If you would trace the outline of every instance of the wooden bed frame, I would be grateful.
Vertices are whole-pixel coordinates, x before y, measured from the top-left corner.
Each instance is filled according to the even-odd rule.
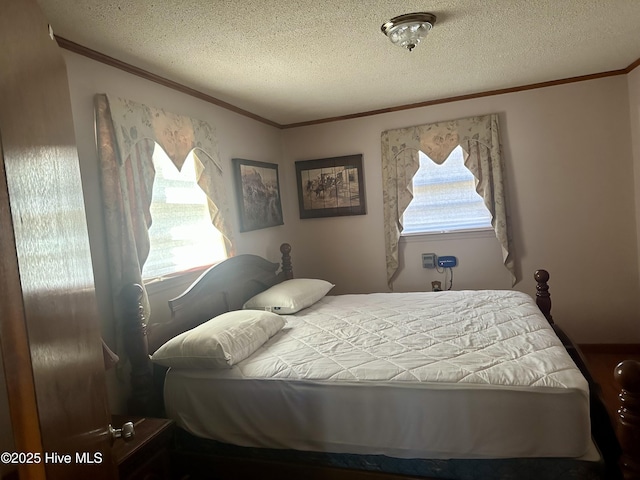
[[[131,395],[128,407],[130,415],[163,416],[163,385],[166,369],[152,365],[150,355],[171,338],[225,312],[241,309],[244,302],[256,294],[284,280],[293,278],[290,244],[281,244],[282,263],[273,263],[254,255],[239,255],[212,267],[205,272],[182,294],[168,303],[172,314],[171,322],[147,325],[141,304],[142,286],[135,284],[125,287],[121,294],[125,318],[124,333],[124,347],[131,366]],[[544,270],[537,270],[534,275],[536,282],[536,303],[589,383],[590,391],[592,434],[603,456],[607,470],[607,478],[640,479],[640,362],[627,360],[617,365],[614,375],[620,387],[620,405],[614,426],[603,402],[600,388],[593,378],[579,349],[554,321],[551,312],[551,299],[548,286],[549,274]],[[183,455],[180,459],[192,466],[200,460],[206,473],[213,461],[220,472],[228,471],[229,478],[324,478],[358,480],[375,479],[388,480],[417,478],[382,473],[340,469],[332,467],[309,467],[288,463],[241,459],[188,456],[186,460]]]

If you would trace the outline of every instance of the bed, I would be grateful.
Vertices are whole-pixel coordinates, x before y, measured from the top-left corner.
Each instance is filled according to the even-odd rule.
[[[172,322],[147,326],[139,305],[141,288],[133,284],[122,292],[128,320],[124,340],[132,367],[130,413],[169,416],[178,424],[176,458],[181,471],[205,478],[454,478],[458,479],[517,478],[616,478],[618,471],[619,446],[595,385],[577,349],[552,319],[547,271],[536,271],[536,302],[520,292],[504,291],[375,294],[330,296],[330,287],[318,280],[294,279],[289,244],[283,244],[281,265],[253,255],[238,255],[209,269],[185,293],[170,302]],[[218,328],[230,316],[243,316],[255,310],[261,322],[287,318],[255,346],[222,368],[207,368],[185,361],[184,354],[166,353],[168,344],[184,347],[187,336],[205,328]],[[284,286],[313,281],[313,298],[298,311],[277,311],[272,295],[261,303],[249,303]],[[635,402],[633,365],[617,372],[627,385],[627,407]],[[272,328],[273,323],[259,323],[260,329]]]

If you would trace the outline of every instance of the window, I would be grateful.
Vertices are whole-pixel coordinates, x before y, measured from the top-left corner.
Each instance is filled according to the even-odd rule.
[[[148,280],[212,264],[227,258],[224,240],[221,233],[211,224],[206,195],[197,184],[193,158],[191,153],[187,158],[180,172],[160,146],[156,145],[153,155],[153,161],[156,173],[153,188],[151,208],[152,225],[149,230],[150,244],[150,253],[142,272],[143,279]]]
[[[491,228],[491,214],[487,209],[482,198],[475,190],[475,179],[472,173],[464,166],[462,149],[459,145],[442,164],[438,165],[425,154],[420,151],[420,167],[413,179],[413,189],[414,197],[410,204],[403,214],[403,235],[427,233],[439,233],[474,229]]]

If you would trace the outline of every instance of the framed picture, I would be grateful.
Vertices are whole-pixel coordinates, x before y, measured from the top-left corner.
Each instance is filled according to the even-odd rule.
[[[245,232],[284,224],[283,219],[278,176],[278,165],[274,164],[234,158],[233,163],[240,220],[240,231]]]
[[[295,162],[299,203],[300,218],[312,218],[366,214],[365,196],[363,174],[363,155],[351,155],[347,156]]]

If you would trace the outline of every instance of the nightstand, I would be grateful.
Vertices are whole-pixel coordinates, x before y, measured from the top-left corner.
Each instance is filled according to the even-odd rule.
[[[112,420],[113,428],[121,428],[124,423],[130,421],[134,423],[135,433],[134,437],[126,441],[120,438],[116,440],[112,448],[112,456],[118,467],[119,476],[120,480],[170,480],[169,446],[173,435],[174,424],[172,420],[154,418],[134,417],[118,415],[113,415]]]

